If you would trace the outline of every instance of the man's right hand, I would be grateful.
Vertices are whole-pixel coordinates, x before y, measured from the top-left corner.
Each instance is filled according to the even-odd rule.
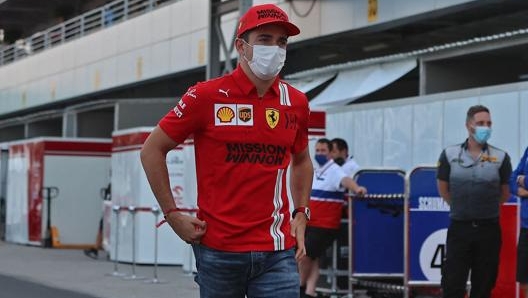
[[[304,214],[298,213],[295,218],[291,222],[291,235],[296,238],[296,249],[295,260],[299,261],[306,256],[305,239],[305,233],[307,221],[307,217]]]
[[[199,244],[203,236],[206,232],[207,226],[205,221],[202,221],[195,217],[180,213],[181,212],[174,212],[167,215],[166,220],[177,235],[184,241],[190,244]]]
[[[367,194],[367,190],[366,188],[362,186],[358,186],[355,191],[356,194],[360,196],[362,196],[366,194]]]

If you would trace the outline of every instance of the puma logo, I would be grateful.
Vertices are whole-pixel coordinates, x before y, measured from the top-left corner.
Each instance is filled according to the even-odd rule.
[[[218,89],[218,92],[225,94],[226,97],[229,97],[228,93],[230,89],[225,90],[221,89]]]

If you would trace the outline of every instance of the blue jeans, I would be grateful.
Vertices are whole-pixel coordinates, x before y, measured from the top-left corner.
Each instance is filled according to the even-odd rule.
[[[193,245],[198,273],[194,280],[200,285],[200,298],[207,298],[251,298],[298,298],[300,283],[294,249],[271,252],[251,252],[239,253],[218,251],[199,245]]]

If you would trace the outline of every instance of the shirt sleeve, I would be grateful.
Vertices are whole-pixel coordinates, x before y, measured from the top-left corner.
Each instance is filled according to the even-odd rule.
[[[182,143],[190,135],[205,128],[206,122],[205,117],[207,113],[206,96],[204,96],[204,91],[203,84],[199,83],[197,85],[190,87],[173,109],[166,114],[159,122],[158,124],[163,131],[173,140],[178,143]]]
[[[518,189],[517,181],[517,177],[524,174],[524,166],[525,166],[528,153],[528,148],[527,146],[523,155],[516,168],[512,173],[510,177],[509,182],[510,190],[513,195],[517,195]]]
[[[447,158],[445,149],[444,149],[441,154],[438,161],[437,174],[437,179],[444,181],[449,182],[450,170],[450,166],[449,162]]]
[[[501,184],[508,184],[509,182],[509,180],[512,174],[512,167],[509,155],[506,152],[501,166],[499,170],[499,172]]]

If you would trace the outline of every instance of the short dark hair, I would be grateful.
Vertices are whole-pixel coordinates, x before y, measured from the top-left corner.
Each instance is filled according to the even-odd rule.
[[[474,105],[469,108],[467,112],[466,123],[470,122],[473,119],[474,115],[480,112],[485,112],[490,113],[488,108],[486,106],[482,105]]]
[[[239,38],[247,42],[248,44],[249,40],[249,35],[252,30],[251,30],[244,32]]]
[[[332,151],[332,146],[333,148],[331,141],[329,139],[325,138],[321,138],[317,140],[317,143],[326,144],[327,144],[329,151]]]
[[[336,146],[339,151],[341,151],[346,150],[348,153],[348,145],[346,141],[344,139],[340,138],[335,138],[331,140],[331,143]]]

